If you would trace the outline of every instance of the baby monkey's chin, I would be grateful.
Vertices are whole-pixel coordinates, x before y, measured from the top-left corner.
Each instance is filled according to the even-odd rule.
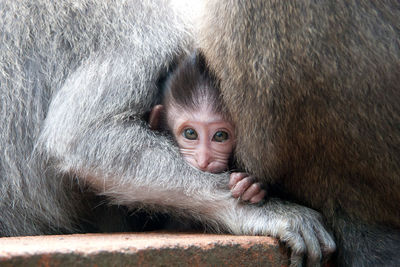
[[[185,159],[189,164],[198,169],[205,172],[214,173],[220,173],[224,172],[228,170],[228,166],[226,163],[218,162],[213,162],[209,163],[206,167],[202,166],[199,166],[199,165],[194,159],[190,158],[185,158]]]
[[[212,173],[221,173],[227,171],[228,167],[225,165],[218,166],[220,165],[215,166],[211,166],[209,165],[204,171]]]

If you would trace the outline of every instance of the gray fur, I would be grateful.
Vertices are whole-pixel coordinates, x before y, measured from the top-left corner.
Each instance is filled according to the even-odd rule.
[[[292,249],[292,264],[300,265],[302,256],[307,254],[309,265],[319,264],[322,253],[332,252],[336,245],[324,228],[319,214],[305,207],[272,199],[263,207],[243,205],[231,197],[227,188],[228,174],[214,174],[204,173],[186,164],[180,156],[177,148],[166,138],[150,131],[143,118],[158,98],[157,81],[175,59],[185,55],[193,48],[192,25],[165,1],[113,1],[91,0],[71,1],[23,0],[1,0],[0,5],[0,219],[0,236],[49,234],[85,231],[80,223],[83,218],[90,217],[90,205],[85,205],[84,190],[91,190],[108,199],[110,203],[135,208],[165,212],[198,220],[218,231],[227,231],[234,234],[257,234],[278,237],[287,242]]]
[[[211,68],[221,80],[222,95],[237,127],[237,157],[248,172],[280,189],[283,195],[320,211],[327,219],[334,232],[338,245],[338,266],[400,266],[400,22],[400,2],[396,0],[383,1],[363,0],[313,1],[309,0],[299,1],[260,0],[250,1],[231,0],[227,1],[209,1],[204,13],[200,45]]]

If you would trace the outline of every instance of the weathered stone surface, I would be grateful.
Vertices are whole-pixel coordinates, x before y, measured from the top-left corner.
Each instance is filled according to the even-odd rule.
[[[288,251],[273,238],[258,236],[240,236],[191,233],[119,233],[117,234],[85,234],[50,236],[18,237],[0,238],[0,266],[104,266],[288,266]]]

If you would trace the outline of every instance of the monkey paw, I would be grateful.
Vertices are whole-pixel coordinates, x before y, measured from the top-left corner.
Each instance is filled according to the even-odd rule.
[[[321,266],[335,250],[336,246],[332,236],[325,228],[322,217],[319,213],[311,209],[293,203],[285,202],[275,199],[271,199],[262,207],[258,207],[246,205],[241,205],[241,207],[249,210],[251,214],[239,212],[238,216],[245,217],[238,220],[243,222],[241,230],[242,234],[268,235],[277,238],[291,248],[290,266],[303,266],[303,260],[304,258],[307,266]]]
[[[253,176],[251,176],[247,173],[241,172],[234,172],[230,174],[229,188],[231,189],[231,193],[233,197],[249,203],[261,205],[266,195],[266,190],[263,189],[261,183],[256,182]]]

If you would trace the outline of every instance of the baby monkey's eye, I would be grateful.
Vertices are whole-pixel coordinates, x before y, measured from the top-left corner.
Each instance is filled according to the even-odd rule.
[[[223,142],[229,139],[229,136],[227,132],[223,131],[217,131],[214,135],[212,140],[218,142]]]
[[[195,130],[191,128],[186,128],[188,129],[184,129],[182,135],[187,139],[192,140],[196,140],[198,136],[196,131]]]

